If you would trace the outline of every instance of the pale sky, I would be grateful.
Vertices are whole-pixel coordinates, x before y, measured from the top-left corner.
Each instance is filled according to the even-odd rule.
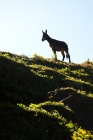
[[[68,44],[71,61],[75,63],[80,63],[84,62],[89,58],[92,62],[93,60],[93,0],[0,0],[0,51],[4,51],[20,55],[22,54],[31,57],[34,55],[32,54],[37,54],[44,57],[45,58],[51,58],[53,54],[53,53],[47,41],[42,42],[41,40],[42,36],[42,29],[44,32],[47,28],[48,34],[51,38],[53,38],[59,40],[64,41]],[[63,60],[60,52],[57,52],[57,56],[59,60]],[[68,62],[68,59],[65,59],[65,62]]]

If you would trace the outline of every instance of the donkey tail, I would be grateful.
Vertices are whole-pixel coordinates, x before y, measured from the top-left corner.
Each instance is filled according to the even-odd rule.
[[[69,58],[69,51],[68,53],[69,49],[67,45],[66,52],[66,58]]]
[[[69,58],[69,54],[67,52],[66,57],[67,58]]]
[[[69,58],[69,62],[71,62],[69,53],[67,53],[66,56],[66,58]]]

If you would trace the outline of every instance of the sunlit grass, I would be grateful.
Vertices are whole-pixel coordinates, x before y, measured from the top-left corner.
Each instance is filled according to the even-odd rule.
[[[26,110],[30,112],[30,111],[34,111],[35,113],[34,117],[35,116],[36,118],[39,114],[46,115],[46,116],[51,118],[52,117],[56,119],[58,119],[60,125],[62,125],[64,123],[65,125],[69,130],[72,134],[71,135],[72,140],[76,140],[81,139],[79,140],[86,139],[90,139],[92,140],[93,138],[93,136],[91,132],[87,130],[85,130],[78,126],[78,124],[75,124],[71,121],[68,122],[64,117],[62,117],[58,111],[54,109],[52,112],[49,112],[42,108],[42,107],[46,105],[57,106],[64,106],[64,104],[62,103],[53,102],[47,101],[49,102],[45,102],[38,104],[33,104],[31,103],[27,108],[26,106],[22,104],[18,104],[18,106],[19,106]],[[66,109],[69,109],[71,111],[67,106]]]
[[[93,139],[93,135],[90,131],[82,129],[83,128],[79,128],[78,130],[73,132],[72,137],[71,135],[72,140],[80,140],[84,139],[85,140],[92,140]]]

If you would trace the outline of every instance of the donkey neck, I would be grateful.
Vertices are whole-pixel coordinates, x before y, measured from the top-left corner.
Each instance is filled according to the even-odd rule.
[[[50,45],[52,40],[52,38],[48,36],[50,35],[47,35],[47,39],[45,40],[47,40]]]

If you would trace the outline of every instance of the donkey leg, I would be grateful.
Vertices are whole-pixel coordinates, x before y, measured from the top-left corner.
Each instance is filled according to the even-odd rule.
[[[61,51],[61,53],[63,56],[62,62],[63,61],[64,61],[65,56],[64,51]]]
[[[53,52],[55,56],[55,60],[57,60],[56,51],[54,49]]]
[[[70,56],[69,54],[69,61],[71,64]]]

